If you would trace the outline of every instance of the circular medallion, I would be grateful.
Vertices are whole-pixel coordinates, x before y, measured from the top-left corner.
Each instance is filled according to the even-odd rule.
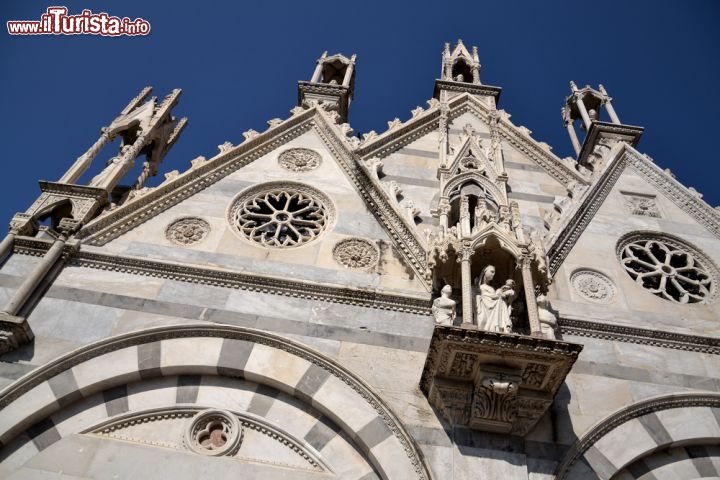
[[[605,275],[599,272],[593,270],[583,269],[573,273],[571,277],[570,282],[574,289],[585,299],[593,302],[602,303],[608,303],[612,301],[616,294],[616,288],[612,281]]]
[[[281,153],[278,158],[279,164],[285,169],[296,172],[304,172],[312,170],[318,167],[321,162],[321,156],[316,152],[306,148],[292,148]]]
[[[351,269],[364,270],[371,269],[377,265],[379,258],[379,253],[377,248],[374,244],[367,240],[359,238],[350,238],[338,242],[333,249],[333,257],[339,264]]]
[[[210,226],[208,222],[200,218],[194,217],[184,217],[176,220],[169,225],[166,230],[166,238],[176,244],[184,246],[195,244],[203,240],[208,234],[210,230]]]
[[[232,455],[238,451],[243,437],[243,430],[236,416],[229,412],[221,410],[205,410],[194,416],[186,430],[184,440],[187,447],[195,453],[212,456]]]

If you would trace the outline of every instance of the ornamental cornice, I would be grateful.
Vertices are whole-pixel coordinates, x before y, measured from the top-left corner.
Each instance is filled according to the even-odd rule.
[[[345,142],[341,141],[329,121],[321,114],[323,121],[314,123],[317,130],[326,145],[333,154],[346,174],[368,206],[375,214],[394,242],[401,254],[413,269],[423,283],[428,268],[426,251],[414,225],[410,224],[408,219],[390,200],[387,194],[378,183],[376,183],[347,146]]]
[[[66,244],[66,249],[71,264],[76,266],[155,277],[165,278],[173,280],[282,295],[344,304],[424,315],[430,315],[430,297],[417,297],[393,294],[355,287],[347,287],[304,280],[300,281],[245,272],[233,271],[194,266],[163,261],[78,250],[77,244]],[[41,256],[53,245],[51,241],[25,237],[16,237],[14,253]]]
[[[566,317],[559,317],[558,322],[562,334],[637,344],[688,351],[720,355],[720,338],[707,337],[655,330],[602,323]]]
[[[374,139],[369,143],[363,145],[354,151],[356,154],[365,159],[372,157],[382,158],[386,157],[407,145],[419,139],[438,128],[438,122],[440,115],[439,107],[435,106],[426,110],[423,114],[409,120],[398,128],[388,130]]]
[[[603,203],[616,183],[625,166],[625,162],[627,155],[625,150],[621,149],[611,161],[608,168],[592,188],[586,190],[585,194],[570,216],[566,218],[563,226],[559,229],[556,237],[549,242],[548,254],[550,275],[554,276],[563,262]]]
[[[720,394],[708,392],[687,392],[653,397],[640,401],[611,414],[596,424],[571,446],[556,471],[555,480],[565,480],[573,464],[578,461],[585,452],[604,436],[621,425],[636,418],[663,410],[699,407],[720,408]]]

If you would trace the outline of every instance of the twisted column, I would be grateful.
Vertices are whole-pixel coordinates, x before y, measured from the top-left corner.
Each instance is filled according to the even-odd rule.
[[[107,129],[103,129],[103,132],[96,142],[81,156],[74,163],[58,181],[60,183],[74,184],[87,170],[96,156],[97,156],[104,146],[111,140],[111,136],[107,133]]]

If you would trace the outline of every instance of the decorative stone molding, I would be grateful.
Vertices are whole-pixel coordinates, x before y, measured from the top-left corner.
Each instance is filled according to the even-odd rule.
[[[665,410],[698,407],[708,407],[716,409],[720,408],[720,394],[707,392],[690,392],[688,393],[677,393],[655,397],[643,400],[622,409],[610,415],[594,426],[572,445],[558,466],[555,475],[555,480],[566,480],[573,465],[600,439],[621,425],[634,419],[649,414]],[[668,434],[661,422],[656,428],[662,429]]]
[[[436,325],[423,372],[420,386],[431,404],[452,424],[458,426],[468,426],[474,429],[524,436],[533,428],[547,410],[582,348],[582,345],[541,338],[440,325]]]
[[[597,181],[593,187],[587,190],[584,196],[574,210],[570,210],[568,215],[558,229],[556,234],[549,240],[548,256],[549,260],[549,269],[551,276],[555,275],[567,256],[599,209],[615,185],[624,168],[627,155],[626,150],[629,146],[625,145],[625,150],[621,150],[615,158],[609,162],[609,165],[603,174]]]
[[[605,275],[599,272],[588,269],[581,269],[575,271],[570,278],[570,283],[577,293],[584,299],[593,302],[606,304],[612,302],[616,296],[617,290],[613,282]]]
[[[622,265],[630,277],[640,286],[654,295],[680,304],[708,303],[716,299],[720,277],[720,273],[710,258],[677,237],[657,232],[644,231],[627,234],[620,239],[617,246],[617,255]]]
[[[184,436],[184,442],[187,448],[196,453],[209,456],[227,456],[234,455],[240,447],[243,437],[243,430],[236,416],[232,413],[221,410],[204,410],[195,415],[190,422]]]
[[[333,258],[341,265],[347,268],[358,270],[371,270],[377,266],[379,259],[379,252],[377,246],[365,239],[359,238],[348,238],[337,243],[333,249]]]
[[[368,459],[383,478],[414,478],[425,480],[432,478],[429,467],[413,438],[385,402],[362,380],[334,360],[319,352],[287,338],[253,329],[213,324],[185,324],[146,329],[105,339],[75,350],[34,370],[0,392],[0,437],[5,445],[22,432],[18,425],[31,425],[61,409],[58,400],[43,408],[36,396],[51,392],[50,388],[34,388],[82,364],[94,370],[105,358],[122,358],[128,360],[121,367],[137,374],[142,362],[138,354],[138,346],[158,342],[161,351],[173,345],[183,345],[188,357],[182,355],[176,359],[171,374],[176,375],[186,371],[196,371],[197,361],[204,362],[209,358],[215,358],[217,363],[212,369],[220,374],[234,375],[235,368],[245,371],[262,381],[269,372],[261,360],[252,360],[256,349],[260,359],[268,359],[267,354],[273,354],[277,359],[291,362],[298,368],[304,369],[300,376],[311,374],[312,381],[303,386],[297,384],[297,378],[280,375],[271,379],[273,387],[286,391],[297,389],[309,396],[313,406],[333,418],[341,418],[343,401],[371,418],[369,425],[380,425],[391,434],[379,445],[367,443],[372,434],[365,435],[345,424],[341,425],[345,433],[368,451]],[[61,392],[65,399],[70,395],[85,396],[126,383],[129,377],[112,369],[100,370],[90,384],[84,385],[82,395],[78,384]],[[219,354],[225,341],[232,343],[234,348],[246,345],[249,349],[249,357],[243,365],[237,365],[234,360]],[[211,355],[193,359],[192,346],[200,339],[222,338],[223,342],[210,342],[215,350]],[[332,382],[331,393],[320,394],[324,382]],[[392,456],[379,455],[379,448],[392,451]],[[152,369],[153,375],[163,376],[163,368]],[[20,402],[25,406],[21,409],[14,402]],[[17,412],[23,412],[22,418],[17,418]]]
[[[253,291],[344,304],[424,315],[430,315],[431,300],[429,294],[425,297],[416,297],[383,293],[372,289],[327,285],[306,280],[298,281],[259,274],[177,264],[176,263],[110,254],[78,251],[77,244],[67,243],[63,249],[73,265],[104,270],[171,279],[180,281]],[[36,256],[43,256],[53,243],[51,241],[26,237],[17,237],[13,246],[14,253]]]
[[[282,152],[278,157],[279,164],[285,169],[296,172],[306,172],[316,169],[321,163],[321,156],[316,151],[305,148],[292,148]]]
[[[329,197],[309,185],[293,182],[278,181],[260,184],[248,188],[239,193],[232,201],[227,213],[227,217],[233,231],[242,238],[267,247],[296,247],[307,243],[319,237],[335,221],[335,208]]]
[[[632,327],[595,322],[580,319],[564,317],[557,320],[563,335],[577,336],[629,343],[696,352],[720,355],[720,338],[706,337]]]
[[[187,426],[196,418],[210,411],[197,405],[182,404],[182,406],[164,407],[138,412],[131,412],[111,418],[87,429],[81,433],[112,438],[131,442],[142,443],[180,450],[188,450],[190,431]],[[221,411],[222,415],[239,426],[241,433],[240,446],[248,440],[246,433],[253,431],[269,438],[293,452],[307,463],[309,469],[327,473],[330,469],[320,456],[306,448],[304,443],[282,428],[258,416],[238,411]],[[233,456],[250,461],[258,461],[284,467],[297,468],[297,465],[289,465],[285,462],[266,458],[261,459],[245,456],[232,449],[218,455]],[[136,427],[143,424],[155,424],[157,429],[163,429],[162,433],[148,436],[146,431],[138,431]],[[176,435],[175,421],[182,425],[179,439]],[[195,453],[206,454],[203,450]]]
[[[176,220],[169,224],[165,232],[166,238],[173,243],[183,246],[189,246],[200,242],[206,238],[210,231],[210,226],[208,222],[198,217],[184,217]]]

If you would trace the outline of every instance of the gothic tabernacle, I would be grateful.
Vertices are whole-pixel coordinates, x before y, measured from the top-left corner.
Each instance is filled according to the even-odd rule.
[[[309,81],[298,82],[298,103],[286,118],[272,118],[264,132],[249,130],[228,141],[218,138],[219,152],[190,160],[186,170],[165,172],[161,184],[149,182],[187,123],[175,117],[180,89],[159,100],[146,87],[101,132],[98,140],[56,181],[41,181],[38,198],[25,212],[15,214],[0,248],[0,354],[0,479],[69,479],[151,478],[378,479],[670,480],[720,477],[720,212],[637,148],[643,128],[622,123],[606,88],[571,85],[561,113],[576,157],[560,158],[498,106],[502,88],[481,83],[478,51],[459,42],[452,48],[446,43],[432,97],[381,132],[355,133],[348,122],[355,86],[356,56],[322,54]]]

